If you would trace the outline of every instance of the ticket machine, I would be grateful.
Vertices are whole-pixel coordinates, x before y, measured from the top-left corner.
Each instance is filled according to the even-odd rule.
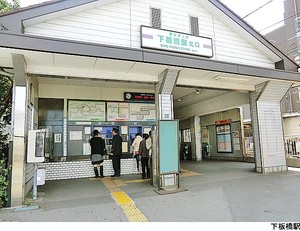
[[[28,135],[27,156],[27,161],[28,163],[32,163],[34,166],[34,172],[33,193],[33,199],[37,199],[37,185],[41,185],[45,184],[45,169],[43,168],[38,168],[38,163],[41,163],[45,161],[45,148],[46,134],[46,130],[32,130],[28,131]]]

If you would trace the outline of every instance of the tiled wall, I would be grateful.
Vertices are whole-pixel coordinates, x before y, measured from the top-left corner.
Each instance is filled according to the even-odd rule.
[[[76,178],[95,177],[94,173],[93,166],[89,160],[83,161],[60,162],[41,163],[37,166],[40,168],[46,168],[46,173],[45,180],[72,179]],[[136,160],[134,159],[121,159],[121,175],[132,174],[137,174]],[[109,176],[114,174],[111,160],[104,160],[104,176]]]

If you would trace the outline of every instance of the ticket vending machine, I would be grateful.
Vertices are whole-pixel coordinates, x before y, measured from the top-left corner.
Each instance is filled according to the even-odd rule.
[[[27,156],[27,162],[30,163],[41,163],[45,161],[45,148],[46,134],[46,130],[40,129],[42,130],[30,130],[28,133],[28,137]]]
[[[46,134],[46,130],[30,130],[28,133],[27,157],[27,163],[32,163],[34,166],[34,172],[33,193],[33,199],[37,199],[37,186],[40,185],[44,185],[45,183],[45,169],[43,168],[38,168],[38,163],[41,163],[45,161],[45,148]]]

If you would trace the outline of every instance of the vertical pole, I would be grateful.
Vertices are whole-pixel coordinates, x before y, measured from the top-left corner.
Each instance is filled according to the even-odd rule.
[[[36,200],[37,198],[37,164],[34,163],[33,166],[34,164],[34,175],[33,190],[33,199]]]

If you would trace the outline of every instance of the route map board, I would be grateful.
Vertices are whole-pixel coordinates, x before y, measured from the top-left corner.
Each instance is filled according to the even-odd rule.
[[[156,119],[156,111],[155,104],[147,103],[130,103],[130,121],[155,121]]]
[[[105,121],[105,113],[106,115],[105,106],[105,102],[97,101],[87,101],[73,100],[69,100],[68,103],[68,120],[71,121]]]
[[[107,121],[128,121],[129,119],[129,104],[127,103],[109,102],[107,102]]]

